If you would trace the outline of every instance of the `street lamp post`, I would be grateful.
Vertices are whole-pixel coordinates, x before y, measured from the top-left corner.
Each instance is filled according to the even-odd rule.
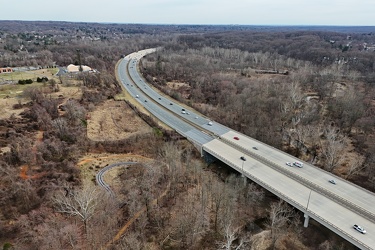
[[[311,195],[312,189],[310,189],[310,191],[307,204],[306,211],[308,210],[309,203]]]
[[[304,227],[308,227],[309,221],[310,216],[307,214],[309,203],[312,191],[312,189],[310,189],[310,191],[307,203],[305,215],[304,213],[305,220],[304,223]]]
[[[242,161],[242,177],[245,177],[243,168],[244,164],[244,163],[246,160],[247,159],[243,156],[240,157],[240,158]]]

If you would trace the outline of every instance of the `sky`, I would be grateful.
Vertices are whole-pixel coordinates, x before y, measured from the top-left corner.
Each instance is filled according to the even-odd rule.
[[[251,0],[132,0],[89,0],[64,0],[58,1],[36,0],[0,0],[0,20],[32,20],[55,21],[90,22],[123,23],[166,24],[227,24],[250,25],[328,25],[351,26],[375,26],[375,0]]]

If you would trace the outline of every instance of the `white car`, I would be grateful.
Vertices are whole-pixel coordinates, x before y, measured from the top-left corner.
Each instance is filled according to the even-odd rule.
[[[286,162],[286,165],[292,167],[293,166],[291,162]]]
[[[214,125],[213,124],[212,121],[209,121],[208,124],[210,126]]]
[[[303,167],[303,163],[296,161],[297,162],[293,162],[293,165],[298,167],[301,168]]]
[[[356,224],[353,226],[354,229],[363,234],[366,234],[366,230],[360,226]]]

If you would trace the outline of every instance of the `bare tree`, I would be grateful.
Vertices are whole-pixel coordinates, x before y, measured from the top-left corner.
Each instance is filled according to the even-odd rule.
[[[268,226],[271,232],[271,234],[272,246],[275,247],[275,244],[277,240],[280,236],[286,232],[285,228],[288,224],[290,222],[290,218],[292,218],[295,216],[292,207],[288,205],[288,204],[281,200],[279,202],[271,204],[271,206],[269,212],[269,217]]]
[[[121,248],[122,249],[137,250],[141,250],[144,249],[144,242],[140,240],[140,237],[137,232],[129,232],[123,236],[119,244]]]
[[[59,137],[59,138],[63,140],[65,138],[69,136],[69,129],[68,124],[66,120],[66,119],[60,117],[52,121],[52,125],[56,131]]]
[[[321,142],[322,152],[323,158],[324,156],[324,161],[325,165],[324,166],[326,170],[332,172],[339,164],[341,157],[345,144],[345,137],[341,134],[340,133],[338,129],[334,127],[330,127],[325,130],[324,134],[326,139],[325,140]]]
[[[198,242],[198,240],[204,233],[207,227],[208,221],[208,216],[207,211],[204,211],[200,203],[200,190],[196,190],[192,192],[184,199],[179,200],[177,203],[176,219],[172,222],[172,237],[180,243],[181,248],[185,249],[194,247],[194,243]]]
[[[57,212],[63,213],[72,216],[78,217],[82,221],[84,228],[85,235],[87,235],[87,224],[90,219],[94,216],[100,200],[98,191],[95,187],[91,186],[85,186],[84,188],[77,190],[67,190],[58,192],[53,198]]]
[[[37,243],[40,249],[83,249],[83,242],[80,236],[80,231],[78,225],[74,223],[72,223],[68,220],[64,219],[61,215],[57,214],[50,214],[43,223],[33,228],[29,228],[26,230],[34,230],[38,233],[34,239]]]
[[[145,170],[143,174],[140,178],[137,179],[137,187],[138,187],[142,202],[146,207],[146,214],[148,219],[152,218],[151,217],[152,204],[151,204],[154,198],[158,196],[157,184],[159,181],[161,177],[161,170],[158,166],[154,166],[150,165],[146,166]]]
[[[177,191],[178,182],[181,181],[182,176],[186,175],[185,174],[185,169],[182,163],[181,152],[181,151],[176,144],[172,143],[166,143],[161,149],[159,154],[161,159],[165,162],[169,169],[168,173],[170,180],[171,185],[170,186],[170,192],[167,194],[173,197],[174,197]]]
[[[41,103],[44,98],[45,98],[43,93],[41,89],[33,87],[27,87],[23,92],[23,97],[27,98],[34,102],[39,103]]]
[[[366,166],[365,167],[364,161],[366,160],[362,157],[357,155],[354,159],[349,165],[348,170],[346,174],[345,179],[349,179],[350,177],[359,173],[363,170],[364,170]]]
[[[289,86],[289,100],[291,104],[291,106],[293,110],[297,110],[301,108],[304,103],[305,99],[305,97],[301,90],[301,88],[298,82],[294,82],[294,80]]]
[[[238,236],[238,233],[240,229],[239,227],[235,228],[234,228],[231,223],[227,224],[224,231],[225,231],[224,235],[225,239],[224,243],[221,243],[220,249],[223,249],[230,250],[234,247],[232,245],[235,240],[237,240]],[[220,246],[220,243],[219,244]]]
[[[86,119],[86,111],[84,107],[80,105],[77,101],[73,100],[68,100],[65,105],[65,115],[69,124],[74,125],[74,126]]]

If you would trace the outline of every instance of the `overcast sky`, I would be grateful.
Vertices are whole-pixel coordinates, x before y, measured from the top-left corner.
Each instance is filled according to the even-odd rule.
[[[252,0],[132,0],[87,0],[72,0],[50,1],[44,0],[0,0],[1,11],[0,20],[40,20],[92,22],[135,23],[162,24],[234,24],[257,25],[346,25],[355,26],[360,25],[375,26],[375,0]]]

